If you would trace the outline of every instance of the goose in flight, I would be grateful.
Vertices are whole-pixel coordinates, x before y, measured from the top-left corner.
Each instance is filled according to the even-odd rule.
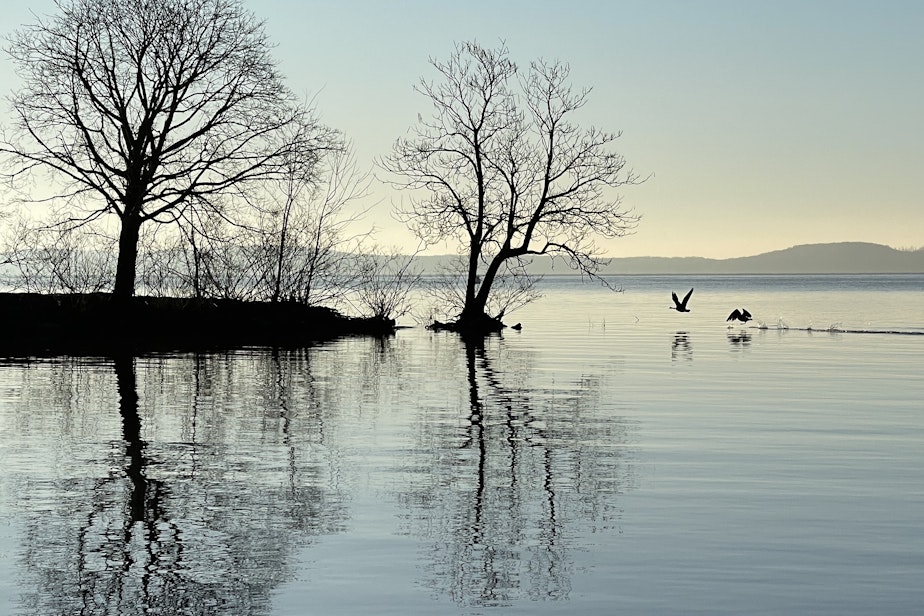
[[[675,306],[669,308],[679,311],[677,312],[691,312],[687,307],[687,303],[693,291],[692,287],[689,292],[685,295],[682,301],[679,300],[676,292],[672,292],[672,298]]]
[[[729,321],[733,321],[735,320],[743,322],[747,322],[751,320],[752,316],[747,309],[743,308],[739,310],[736,307],[726,320]]]

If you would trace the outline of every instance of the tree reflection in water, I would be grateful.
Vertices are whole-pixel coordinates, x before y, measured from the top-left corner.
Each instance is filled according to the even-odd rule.
[[[2,378],[22,395],[4,398],[3,419],[13,425],[22,456],[4,443],[4,493],[16,491],[23,531],[18,586],[23,590],[19,613],[28,614],[269,614],[272,594],[295,574],[297,552],[320,536],[344,532],[354,490],[367,490],[382,513],[382,531],[406,535],[421,545],[422,582],[439,599],[448,598],[460,605],[497,606],[520,600],[559,600],[571,593],[575,551],[586,548],[594,532],[619,529],[619,495],[635,486],[631,441],[634,425],[613,413],[618,403],[601,399],[603,382],[599,376],[564,376],[538,368],[534,357],[499,337],[467,343],[453,334],[426,334],[411,338],[349,339],[317,348],[123,357],[98,360],[65,358],[3,367]]]
[[[251,358],[251,375],[236,375],[236,363],[220,355],[142,358],[116,357],[111,362],[116,382],[106,381],[97,363],[89,372],[81,360],[65,360],[48,381],[31,383],[18,411],[26,419],[44,412],[60,420],[60,426],[44,426],[64,444],[74,443],[74,451],[58,452],[46,479],[38,468],[25,474],[19,504],[26,528],[20,585],[23,589],[22,614],[268,614],[272,589],[292,577],[292,553],[317,535],[342,531],[345,514],[344,500],[331,476],[336,455],[312,456],[323,447],[321,404],[311,398],[312,387],[302,381],[297,397],[290,390],[290,379],[309,374],[306,352],[291,352],[282,360],[277,352]],[[256,423],[261,424],[259,449],[239,438]],[[243,389],[234,382],[241,377],[256,394],[235,398]],[[107,432],[116,439],[91,447],[85,445]],[[104,420],[110,413],[122,421],[120,431]],[[117,399],[118,414],[104,410]],[[56,400],[52,411],[41,406],[48,399]],[[23,380],[30,380],[30,366],[25,366]],[[162,438],[179,432],[179,441]]]
[[[600,380],[591,376],[564,387],[535,382],[543,377],[532,372],[527,358],[506,351],[500,338],[463,342],[468,401],[467,414],[461,425],[451,421],[431,424],[424,430],[422,450],[431,451],[430,472],[399,497],[408,510],[408,532],[427,537],[428,586],[440,596],[447,595],[458,604],[489,607],[506,605],[518,599],[559,600],[569,597],[573,572],[572,552],[583,547],[578,536],[619,525],[619,494],[634,487],[634,472],[628,447],[632,425],[619,417],[601,417],[598,413]],[[495,359],[504,369],[494,369]]]

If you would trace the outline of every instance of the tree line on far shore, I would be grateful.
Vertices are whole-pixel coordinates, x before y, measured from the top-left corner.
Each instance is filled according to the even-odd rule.
[[[9,37],[5,49],[23,83],[11,97],[12,124],[0,133],[0,161],[9,201],[3,209],[2,261],[15,289],[42,292],[110,292],[118,299],[139,293],[352,306],[367,315],[391,318],[410,311],[409,295],[421,277],[410,256],[376,245],[372,233],[355,232],[370,185],[370,175],[356,166],[347,137],[322,123],[313,107],[294,98],[277,69],[262,23],[237,0],[161,0],[60,0],[55,15],[38,18]],[[524,267],[533,255],[549,255],[592,277],[602,264],[595,240],[630,233],[639,219],[615,191],[640,180],[611,147],[619,134],[575,125],[574,116],[585,104],[590,91],[572,89],[567,64],[537,60],[521,71],[504,45],[491,49],[472,42],[456,44],[447,61],[431,60],[436,80],[422,79],[416,87],[431,109],[377,164],[391,184],[411,192],[408,207],[396,213],[426,245],[458,242],[459,261],[432,289],[432,314],[449,315],[452,329],[490,331],[502,327],[501,315],[536,297],[534,280]]]

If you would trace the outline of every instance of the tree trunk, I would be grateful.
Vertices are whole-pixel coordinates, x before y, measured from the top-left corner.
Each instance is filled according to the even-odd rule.
[[[480,281],[480,285],[476,293],[473,283],[470,295],[467,294],[465,303],[460,320],[475,323],[485,320],[486,315],[485,311],[490,292],[500,267],[506,258],[504,251],[494,257],[485,272]]]
[[[284,229],[281,234],[274,271],[274,276],[275,278],[271,301],[275,303],[279,301],[281,293],[283,265],[284,263],[285,246],[286,236]]]
[[[200,278],[201,254],[199,245],[196,243],[195,234],[195,228],[190,235],[190,241],[192,249],[193,259],[193,283],[194,297],[198,299],[202,296],[202,290]]]
[[[472,246],[468,264],[468,268],[466,284],[466,293],[464,303],[466,311],[472,303],[476,294],[476,288],[478,280],[478,256],[480,253],[476,251],[476,247]]]
[[[475,305],[480,306],[481,311],[484,312],[490,292],[501,266],[508,257],[506,248],[494,257],[486,270],[482,279],[482,283],[478,293],[475,299]]]
[[[135,294],[136,263],[138,250],[138,244],[141,221],[137,216],[126,214],[121,219],[121,229],[119,239],[119,248],[115,281],[113,295],[118,298],[129,298]]]
[[[293,198],[289,196],[286,201],[281,223],[278,250],[276,255],[275,272],[275,281],[271,301],[275,303],[279,301],[281,293],[283,268],[289,224],[290,213],[293,206]]]
[[[485,310],[488,293],[478,293],[472,299],[463,309],[455,325],[459,331],[478,334],[483,334],[501,330],[503,326],[500,321],[486,314]]]

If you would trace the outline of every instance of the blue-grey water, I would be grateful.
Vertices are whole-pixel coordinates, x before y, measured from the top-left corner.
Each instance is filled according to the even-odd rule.
[[[388,339],[346,338],[304,349],[161,354],[137,357],[8,359],[0,362],[0,614],[327,614],[924,614],[924,504],[924,276],[638,277],[615,278],[620,294],[567,277],[545,279],[546,297],[506,318],[524,328],[469,345],[452,334],[409,328]],[[694,286],[688,315],[669,310],[671,290],[681,295]],[[729,326],[724,319],[735,306],[749,309],[756,321]]]

